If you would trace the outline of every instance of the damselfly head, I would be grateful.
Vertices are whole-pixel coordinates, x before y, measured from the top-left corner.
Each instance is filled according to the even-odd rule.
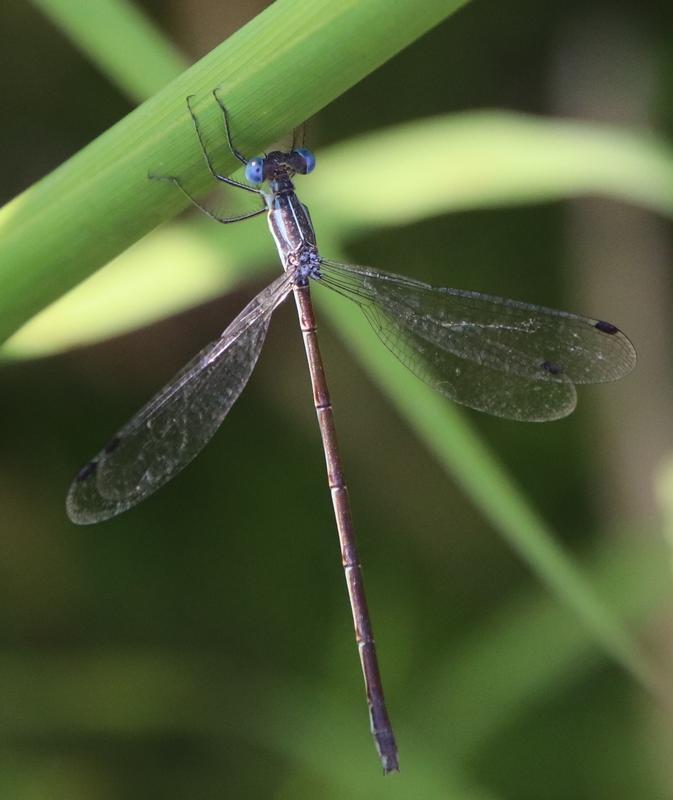
[[[305,148],[299,148],[288,152],[273,151],[264,156],[259,156],[249,160],[246,165],[245,176],[248,181],[256,186],[268,181],[277,180],[283,178],[290,178],[296,174],[307,174],[313,171],[316,162],[315,155],[309,150]]]

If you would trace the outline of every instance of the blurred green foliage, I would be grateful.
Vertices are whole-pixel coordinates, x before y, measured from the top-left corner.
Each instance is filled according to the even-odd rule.
[[[556,604],[463,495],[325,325],[322,331],[389,702],[400,745],[403,773],[383,781],[371,746],[323,467],[292,308],[281,309],[253,379],[213,445],[168,489],[130,514],[96,529],[76,529],[64,519],[63,496],[73,470],[178,367],[230,320],[260,284],[257,277],[218,300],[142,331],[73,353],[3,368],[0,509],[2,514],[0,700],[0,796],[13,798],[256,797],[655,798],[671,796],[667,754],[670,738],[668,717],[597,645],[574,614]],[[664,3],[625,7],[570,3],[554,9],[523,1],[504,8],[474,2],[323,110],[309,128],[315,150],[365,131],[444,112],[495,106],[526,112],[554,113],[555,64],[581,32],[599,30],[596,62],[625,29],[653,62],[648,120],[666,132],[672,10]],[[610,467],[636,453],[635,441],[597,438],[603,418],[624,389],[620,384],[581,395],[577,414],[555,425],[525,426],[470,415],[516,483],[582,562],[585,575],[613,613],[639,633],[664,617],[669,576],[653,499],[645,498],[642,509],[620,508],[625,478]],[[441,283],[489,291],[611,317],[611,308],[592,309],[573,296],[568,273],[568,208],[550,203],[513,209],[477,210],[365,232],[349,244],[348,258]],[[126,100],[29,5],[9,0],[0,12],[4,69],[3,194],[7,199],[53,168],[130,110]],[[215,42],[188,32],[190,15],[214,16],[202,29],[214,36],[222,3],[147,4],[159,25],[196,58]],[[267,235],[260,221],[222,235],[260,239]],[[429,152],[423,176],[432,190],[434,154]],[[375,160],[362,183],[377,183]],[[645,484],[654,487],[656,473],[646,466]],[[653,313],[639,309],[644,331]]]

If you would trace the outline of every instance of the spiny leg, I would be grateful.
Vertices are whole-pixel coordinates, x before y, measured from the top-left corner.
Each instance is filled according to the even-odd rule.
[[[172,176],[158,176],[148,173],[148,177],[152,180],[169,181],[173,183],[189,200],[196,207],[207,216],[215,221],[225,224],[237,222],[254,217],[266,212],[266,206],[256,210],[239,215],[230,217],[221,217],[208,209],[196,200],[196,198],[184,188],[179,178]]]
[[[192,108],[191,101],[194,95],[191,95],[186,98],[188,108],[199,142],[203,156],[209,171],[213,178],[224,183],[260,195],[261,191],[246,184],[221,174],[216,171],[207,149],[198,120]],[[235,156],[245,164],[248,162],[236,151],[232,149]],[[231,149],[231,142],[228,126],[226,126],[227,140]],[[221,108],[223,107],[216,95],[216,99]]]
[[[217,93],[217,89],[214,89],[212,93],[222,112],[224,123],[225,133],[230,150],[235,157],[244,165],[248,164],[248,159],[234,146],[231,134],[227,108],[226,107],[220,98]]]

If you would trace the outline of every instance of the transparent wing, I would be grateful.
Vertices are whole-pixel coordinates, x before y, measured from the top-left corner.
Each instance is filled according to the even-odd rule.
[[[455,401],[493,415],[524,421],[542,421],[560,418],[572,412],[576,403],[575,384],[611,381],[621,377],[634,369],[636,358],[635,350],[626,336],[610,323],[534,305],[473,292],[436,287],[389,273],[322,260],[319,281],[357,303],[385,345],[413,372],[432,387]]]
[[[222,334],[220,338],[205,347],[151,400],[118,432],[99,454],[80,471],[72,483],[66,502],[67,513],[75,523],[86,524],[101,521],[121,513],[150,495],[173,477],[197,455],[213,435],[237,399],[250,377],[262,347],[273,311],[292,289],[292,276],[283,274],[254,298]]]

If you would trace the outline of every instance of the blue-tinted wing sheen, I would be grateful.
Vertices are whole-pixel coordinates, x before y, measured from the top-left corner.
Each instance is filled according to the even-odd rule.
[[[171,479],[195,457],[215,433],[245,386],[254,368],[265,338],[273,310],[292,290],[292,277],[284,274],[254,298],[216,341],[206,346],[151,400],[117,433],[100,453],[79,472],[72,484],[65,503],[69,517],[78,524],[94,523],[115,516],[141,501]]]
[[[576,403],[575,384],[604,382],[622,377],[633,369],[636,359],[635,350],[626,336],[610,323],[530,304],[472,292],[433,287],[411,279],[363,267],[356,267],[322,260],[319,281],[357,303],[385,345],[413,372],[432,387],[459,403],[497,416],[525,421],[542,421],[560,418],[572,412]]]

